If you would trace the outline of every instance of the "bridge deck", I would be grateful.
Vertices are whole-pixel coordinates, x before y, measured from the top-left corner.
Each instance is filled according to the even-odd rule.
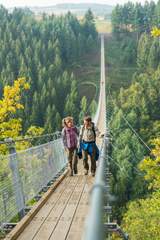
[[[67,176],[62,182],[49,199],[43,207],[37,214],[26,228],[18,238],[18,240],[32,240],[30,239],[39,240],[49,240],[47,239],[55,240],[59,239],[63,240],[79,240],[82,238],[84,222],[87,214],[89,205],[88,200],[89,196],[89,192],[92,186],[94,179],[92,176],[84,176],[83,173],[82,161],[79,159],[79,172],[77,176],[71,177]]]

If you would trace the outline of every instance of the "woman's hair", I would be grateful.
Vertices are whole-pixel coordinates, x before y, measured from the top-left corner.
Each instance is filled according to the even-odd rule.
[[[67,126],[67,123],[72,122],[73,122],[73,117],[69,116],[65,118],[62,120],[62,125],[63,127]]]
[[[89,116],[85,116],[84,119],[84,121],[91,122],[92,122],[92,118]]]

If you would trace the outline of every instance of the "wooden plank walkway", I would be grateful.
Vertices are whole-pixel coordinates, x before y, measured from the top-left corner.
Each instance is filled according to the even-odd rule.
[[[82,164],[82,160],[79,160],[79,174],[72,177],[67,176],[58,187],[42,208],[33,219],[17,239],[22,240],[55,240],[59,239],[62,240],[80,240],[82,237],[85,219],[88,211],[89,203],[89,192],[91,189],[94,179],[92,176],[84,176]]]

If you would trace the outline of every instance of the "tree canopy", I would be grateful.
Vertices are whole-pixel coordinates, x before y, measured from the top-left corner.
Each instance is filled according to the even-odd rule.
[[[61,119],[65,116],[70,113],[78,120],[77,114],[77,110],[81,100],[77,91],[78,82],[73,73],[73,65],[77,63],[84,55],[93,51],[97,43],[97,35],[92,12],[89,10],[84,17],[84,21],[80,22],[76,17],[69,12],[65,16],[43,15],[39,20],[29,9],[14,9],[12,13],[8,12],[4,7],[0,6],[0,65],[0,83],[2,88],[0,89],[0,96],[2,96],[2,89],[9,84],[13,84],[14,79],[25,77],[30,85],[30,89],[27,94],[23,94],[22,99],[24,107],[24,114],[17,113],[22,120],[24,131],[32,124],[45,128],[45,132],[52,132],[60,127]]]

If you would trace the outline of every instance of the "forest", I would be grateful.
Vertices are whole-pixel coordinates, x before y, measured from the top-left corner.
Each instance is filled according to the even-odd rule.
[[[10,13],[2,5],[0,8],[0,72],[0,97],[7,102],[7,96],[4,96],[3,88],[8,85],[14,87],[14,80],[21,78],[25,78],[29,88],[26,94],[24,91],[20,96],[17,97],[23,106],[23,109],[15,109],[15,111],[8,109],[8,115],[0,123],[0,136],[1,140],[7,137],[14,137],[26,134],[29,128],[33,126],[43,128],[45,133],[52,133],[56,130],[61,129],[61,120],[67,114],[72,114],[75,118],[76,124],[82,117],[84,112],[93,113],[96,106],[95,99],[87,105],[87,98],[79,95],[77,89],[79,81],[76,77],[73,71],[75,67],[85,55],[93,52],[98,47],[97,32],[94,23],[94,18],[92,12],[88,11],[81,22],[73,15],[69,12],[64,16],[50,16],[43,14],[42,19],[37,19],[35,15],[28,9],[15,9]],[[9,124],[4,128],[5,122],[9,121],[9,116],[12,116],[12,121],[20,118],[21,126],[16,135],[14,134],[15,124]]]
[[[110,161],[112,174],[112,192],[116,199],[114,203],[114,214],[113,218],[118,220],[122,227],[129,235],[131,240],[156,240],[160,239],[159,221],[160,215],[159,211],[160,207],[160,194],[159,190],[160,178],[159,156],[160,146],[160,75],[160,42],[158,37],[154,37],[151,33],[152,29],[160,24],[160,1],[156,4],[152,1],[142,5],[138,3],[134,4],[130,2],[122,6],[118,4],[112,12],[112,36],[110,36],[106,45],[107,68],[109,89],[107,90],[108,108],[108,118],[111,137]],[[116,235],[112,239],[120,239]]]
[[[67,115],[73,115],[76,124],[82,121],[84,114],[94,114],[96,107],[96,102],[95,100],[97,88],[95,83],[92,83],[92,74],[87,74],[86,79],[81,79],[92,66],[87,62],[86,58],[95,53],[99,47],[98,36],[96,29],[92,12],[88,10],[85,15],[83,21],[79,21],[76,17],[69,12],[63,16],[57,16],[44,14],[40,19],[28,9],[15,9],[11,12],[0,5],[0,105],[0,207],[1,211],[0,218],[0,240],[7,234],[2,227],[2,221],[9,219],[10,222],[17,222],[20,220],[16,203],[15,202],[15,192],[14,188],[15,184],[12,177],[11,168],[8,155],[12,146],[4,141],[10,138],[15,140],[15,148],[19,155],[21,151],[47,142],[52,141],[53,153],[52,160],[57,160],[53,140],[57,139],[56,131],[62,129],[62,119]],[[26,181],[32,176],[30,168],[29,172],[24,164],[25,158],[29,164],[33,163],[32,170],[39,170],[45,162],[47,166],[49,159],[45,160],[45,154],[48,154],[48,149],[44,147],[42,151],[46,151],[43,155],[43,160],[37,154],[33,154],[30,160],[23,155],[23,161],[18,157],[18,171],[21,177]],[[33,193],[32,197],[26,200],[26,205],[32,206],[36,203],[34,188],[27,188]],[[91,89],[92,96],[85,96],[86,85],[87,83],[87,91]],[[37,159],[42,160],[38,165]],[[60,151],[64,152],[63,146]],[[37,182],[40,175],[37,175]],[[36,173],[33,178],[36,179]]]
[[[160,25],[160,2],[147,2],[143,5],[129,2],[123,5],[117,5],[112,12],[112,34],[107,36],[105,49],[106,53],[107,103],[107,118],[110,131],[110,165],[112,174],[111,185],[114,198],[113,207],[113,221],[117,220],[124,231],[128,233],[131,240],[160,240],[160,159],[159,155],[160,149],[160,38],[151,34],[153,28]],[[64,16],[59,16],[43,14],[42,18],[38,18],[28,9],[14,9],[11,13],[1,5],[0,10],[0,118],[0,140],[10,137],[14,138],[45,133],[52,133],[56,130],[61,129],[61,119],[69,114],[74,116],[76,123],[81,122],[85,113],[93,114],[96,109],[95,99],[88,101],[87,97],[80,95],[78,89],[81,76],[76,74],[76,68],[87,55],[92,54],[99,48],[98,34],[96,30],[93,13],[89,10],[85,13],[84,19],[80,21],[70,12]],[[28,143],[22,142],[23,146],[16,146],[20,149],[28,147]],[[6,153],[6,149],[2,145],[0,149],[2,153]],[[85,68],[87,64],[85,60],[80,68]],[[120,239],[116,234],[111,239]],[[4,172],[1,167],[0,176]],[[96,81],[93,83],[98,85]]]

